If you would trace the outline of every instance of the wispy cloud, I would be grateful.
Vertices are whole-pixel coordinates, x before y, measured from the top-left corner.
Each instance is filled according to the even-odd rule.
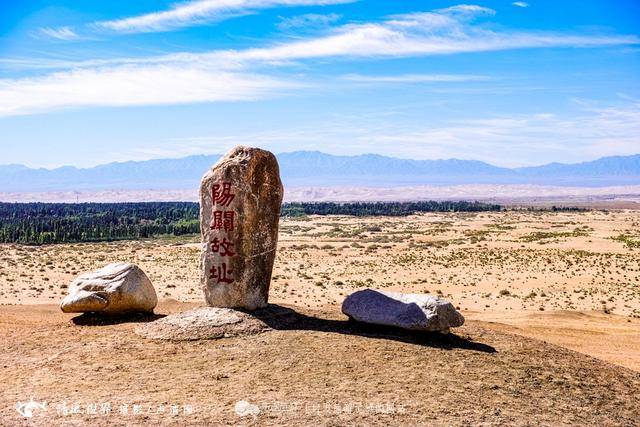
[[[285,7],[328,5],[353,2],[357,0],[197,0],[177,4],[166,10],[114,20],[97,22],[93,25],[98,28],[116,32],[130,33],[167,31],[224,19],[231,17],[248,14],[260,9]]]
[[[310,126],[295,126],[279,129],[268,128],[235,134],[201,135],[162,142],[166,152],[159,158],[178,151],[182,155],[199,154],[205,152],[222,152],[247,140],[276,152],[296,150],[318,150],[341,155],[373,152],[391,156],[418,159],[431,159],[454,158],[481,160],[496,165],[512,167],[544,164],[561,159],[565,162],[580,162],[611,155],[630,155],[638,153],[637,136],[640,131],[640,103],[633,101],[604,106],[596,103],[582,109],[572,116],[547,113],[537,114],[489,115],[479,113],[475,118],[445,121],[423,126],[404,126],[378,115],[373,118],[367,114],[362,117],[337,117],[333,120],[323,120]],[[131,157],[134,153],[126,153],[123,158]]]
[[[296,87],[295,83],[282,81],[268,76],[211,69],[194,65],[183,65],[135,66],[125,66],[85,69],[54,73],[43,77],[0,80],[0,116],[6,116],[37,113],[71,107],[163,105],[208,102],[256,100],[271,95],[276,92]]]
[[[482,14],[491,15],[495,14],[495,10],[486,7],[475,5],[464,4],[460,4],[446,8],[438,9],[434,11],[435,13],[446,14],[464,14],[473,15]]]
[[[225,67],[254,63],[286,64],[290,61],[319,58],[342,57],[349,59],[444,55],[464,53],[537,48],[589,48],[640,44],[640,37],[632,35],[568,33],[543,31],[496,31],[474,24],[473,20],[490,13],[491,9],[465,5],[434,11],[391,16],[386,21],[371,23],[347,24],[327,31],[322,35],[304,38],[291,42],[277,43],[270,46],[240,50],[221,50],[202,53],[185,52],[159,56],[97,60],[73,63],[57,61],[45,61],[41,66],[55,68],[59,66],[86,67],[102,65],[191,62],[201,61]],[[0,63],[7,60],[0,59]]]
[[[350,81],[365,83],[428,83],[451,82],[485,81],[491,78],[487,76],[456,74],[414,74],[392,75],[372,75],[350,74],[342,76],[342,79]]]
[[[364,143],[373,144],[380,152],[416,158],[438,158],[453,157],[482,160],[505,166],[523,166],[547,163],[559,159],[569,162],[578,162],[615,154],[638,154],[637,136],[640,132],[640,102],[631,102],[616,105],[587,108],[570,117],[553,114],[524,114],[453,121],[443,124],[421,129],[405,129],[381,130],[357,138]],[[498,163],[496,153],[509,153],[500,155]]]
[[[515,1],[517,2],[513,2],[512,5],[523,8],[525,8],[529,7],[529,4],[527,2],[521,1]]]
[[[76,40],[80,38],[78,34],[68,26],[63,27],[55,28],[44,27],[46,28],[40,28],[38,32],[38,36],[44,36],[55,39],[62,40]]]
[[[281,71],[278,78],[269,76],[270,71],[286,69],[292,62],[314,59],[341,58],[347,60],[411,57],[530,48],[580,48],[639,44],[640,40],[635,35],[609,35],[524,31],[494,30],[473,23],[474,19],[493,14],[491,9],[468,4],[434,11],[393,16],[381,22],[343,25],[322,35],[264,47],[241,50],[221,50],[202,53],[177,53],[159,56],[97,60],[69,64],[57,62],[48,66],[59,67],[59,71],[38,77],[0,80],[0,116],[31,113],[66,107],[97,106],[155,105],[259,99],[301,84]],[[353,80],[382,82],[457,81],[478,79],[478,76],[445,76],[412,74],[395,76],[351,76]],[[278,0],[282,4],[318,4],[318,0]],[[226,0],[215,4],[235,4],[249,0]],[[262,4],[274,4],[265,0]]]
[[[315,29],[325,27],[340,20],[342,16],[334,13],[328,14],[306,14],[285,18],[281,18],[281,22],[277,24],[278,29],[282,30],[314,28]]]
[[[342,26],[325,36],[263,48],[251,49],[235,53],[236,58],[242,60],[287,60],[329,57],[348,57],[352,58],[420,56],[530,48],[569,47],[592,47],[631,44],[640,44],[640,39],[633,35],[590,35],[527,31],[495,31],[470,23],[476,17],[489,13],[490,9],[465,5],[431,12],[424,12],[395,16],[380,23],[351,24]]]

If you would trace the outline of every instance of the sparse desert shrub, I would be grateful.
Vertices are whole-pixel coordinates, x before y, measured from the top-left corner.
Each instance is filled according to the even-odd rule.
[[[640,236],[634,236],[627,234],[621,234],[615,237],[612,237],[613,240],[619,241],[623,243],[629,248],[639,248],[640,246]]]

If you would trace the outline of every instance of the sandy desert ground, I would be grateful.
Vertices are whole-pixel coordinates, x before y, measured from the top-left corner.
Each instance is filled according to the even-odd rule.
[[[640,417],[640,211],[524,212],[423,214],[401,218],[329,216],[282,220],[270,302],[294,309],[300,318],[295,327],[287,326],[257,336],[197,342],[157,342],[144,340],[133,333],[134,323],[151,319],[139,318],[96,324],[59,312],[56,306],[74,276],[113,261],[134,261],[148,273],[162,301],[155,313],[161,315],[203,304],[198,282],[199,245],[197,236],[139,241],[33,247],[0,245],[0,327],[3,344],[0,354],[0,423],[13,425],[23,420],[15,410],[15,403],[31,398],[49,401],[49,410],[29,420],[29,424],[66,423],[72,426],[90,420],[99,425],[241,423],[341,425],[345,423],[518,424],[595,424],[635,425]],[[468,320],[453,336],[414,335],[353,325],[338,310],[345,295],[365,287],[439,294],[452,301]],[[233,404],[244,399],[259,406],[261,414],[238,417]],[[140,404],[143,414],[116,414],[122,404]],[[87,407],[109,403],[114,409],[110,414],[90,414]],[[78,405],[78,413],[63,413],[62,404]],[[180,405],[180,414],[169,414],[170,405]]]

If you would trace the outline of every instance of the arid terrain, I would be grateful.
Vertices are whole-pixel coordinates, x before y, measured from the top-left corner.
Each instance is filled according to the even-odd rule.
[[[627,185],[603,187],[576,187],[522,184],[466,184],[462,185],[428,185],[381,187],[344,186],[324,187],[288,187],[284,197],[285,202],[405,201],[434,200],[476,200],[528,206],[534,205],[549,206],[553,205],[586,206],[595,206],[614,209],[640,209],[640,185]],[[0,202],[56,202],[60,203],[97,202],[194,201],[198,201],[198,188],[189,189],[161,190],[154,189],[134,190],[118,190],[25,192],[0,192]]]
[[[60,313],[57,306],[75,275],[114,261],[132,261],[149,275],[161,300],[158,316],[203,304],[198,282],[199,245],[197,236],[106,243],[39,246],[0,245],[0,382],[0,424],[14,425],[24,419],[15,410],[16,401],[49,401],[49,409],[29,420],[29,424],[67,423],[71,426],[90,419],[97,424],[133,425],[153,422],[182,424],[225,423],[319,424],[369,423],[494,424],[585,424],[634,425],[640,418],[640,211],[541,212],[523,210],[494,213],[420,214],[401,218],[320,216],[283,219],[269,302],[296,310],[300,322],[255,336],[196,342],[160,342],[144,340],[133,333],[136,322],[151,320],[141,317],[101,323]],[[348,323],[338,307],[347,294],[365,287],[438,294],[453,302],[467,318],[466,325],[447,337],[365,327]],[[260,414],[238,418],[233,405],[242,399],[259,406]],[[140,404],[144,414],[118,414],[122,404]],[[149,412],[151,407],[180,405],[180,414]],[[102,403],[111,403],[112,413],[99,414]],[[79,405],[76,412],[65,413],[62,404]],[[88,412],[87,405],[97,404],[98,415]]]

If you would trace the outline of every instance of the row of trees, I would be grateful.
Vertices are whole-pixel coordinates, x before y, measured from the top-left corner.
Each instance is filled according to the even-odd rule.
[[[146,238],[161,235],[179,235],[199,233],[199,207],[197,203],[176,203],[91,203],[73,204],[51,203],[0,203],[0,242],[9,243],[40,244],[75,242],[103,241]]]
[[[417,212],[466,212],[497,211],[501,210],[501,206],[496,204],[490,204],[478,202],[456,201],[422,201],[420,202],[369,202],[347,203],[322,202],[316,203],[287,203],[283,205],[282,212],[282,216],[323,215],[341,215],[364,216],[403,216],[410,215]]]
[[[147,238],[163,235],[181,235],[199,233],[199,207],[198,203],[180,202],[147,202],[143,203],[86,203],[78,204],[56,203],[0,203],[0,243],[41,244],[104,241]],[[363,216],[403,216],[418,212],[472,212],[501,210],[499,205],[471,202],[428,201],[424,202],[390,203],[285,203],[282,208],[281,216],[328,215],[333,214]]]

